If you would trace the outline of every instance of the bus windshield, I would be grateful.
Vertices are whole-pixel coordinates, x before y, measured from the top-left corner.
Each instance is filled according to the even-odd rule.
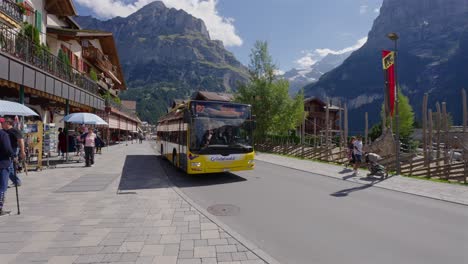
[[[192,101],[190,109],[192,117],[191,121],[190,142],[190,150],[199,153],[218,153],[215,151],[224,150],[223,152],[229,151],[231,153],[246,153],[252,151],[252,131],[250,123],[250,106],[246,105],[229,103],[218,102]]]

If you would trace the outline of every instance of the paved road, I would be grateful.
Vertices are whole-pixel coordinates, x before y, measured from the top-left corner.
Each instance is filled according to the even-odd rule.
[[[242,173],[198,176],[188,176],[169,168],[167,172],[172,182],[197,203],[205,208],[217,204],[230,204],[240,207],[238,215],[218,217],[218,218],[281,262],[294,264],[327,263],[409,263],[413,264],[468,263],[468,207],[464,206],[344,181],[287,168],[263,162],[257,162],[256,171]]]

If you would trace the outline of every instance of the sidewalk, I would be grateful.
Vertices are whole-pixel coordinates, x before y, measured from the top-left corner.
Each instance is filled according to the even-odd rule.
[[[74,263],[109,263],[206,264],[210,263],[239,264],[257,264],[266,263],[222,228],[207,218],[180,196],[167,180],[165,171],[148,142],[141,144],[118,145],[103,149],[103,155],[97,155],[95,168],[84,168],[82,163],[65,164],[40,172],[31,172],[28,176],[22,175],[23,185],[19,188],[20,194],[21,215],[16,215],[16,201],[14,188],[10,188],[7,194],[6,209],[12,211],[11,215],[0,217],[0,263],[55,263],[59,264]]]
[[[415,179],[399,176],[393,176],[380,182],[380,177],[374,178],[373,181],[365,178],[367,171],[361,171],[360,175],[354,177],[352,169],[346,169],[342,166],[316,162],[292,158],[271,154],[256,152],[256,160],[267,162],[304,171],[353,182],[366,185],[371,184],[376,187],[388,189],[441,200],[468,205],[468,187],[460,185],[441,183]]]

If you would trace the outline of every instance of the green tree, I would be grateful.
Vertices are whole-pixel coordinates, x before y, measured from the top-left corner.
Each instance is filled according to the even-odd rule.
[[[368,137],[369,135],[369,137],[371,141],[375,141],[377,138],[381,136],[382,132],[382,124],[380,121],[378,124],[374,124],[371,128]]]
[[[252,112],[256,117],[257,127],[254,133],[256,139],[264,138],[268,134],[287,135],[289,131],[296,128],[301,122],[304,117],[304,96],[302,92],[293,99],[288,95],[289,86],[289,82],[283,79],[276,79],[274,72],[277,69],[268,51],[268,46],[267,42],[257,41],[251,51],[249,68],[250,82],[240,86],[236,95],[236,101],[252,105]]]
[[[400,137],[403,142],[407,142],[409,141],[414,129],[415,120],[414,117],[414,112],[411,105],[410,106],[409,98],[402,93],[400,88],[398,93],[399,121],[400,119],[399,125]],[[392,125],[394,134],[396,130],[396,118],[392,118]],[[387,118],[387,127],[389,124],[391,118]]]

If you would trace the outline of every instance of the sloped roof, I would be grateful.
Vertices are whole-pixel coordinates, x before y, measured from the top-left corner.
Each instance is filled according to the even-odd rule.
[[[219,101],[230,102],[234,100],[234,95],[226,93],[211,92],[205,91],[197,91],[199,92],[195,92],[192,96],[192,99],[197,100],[215,101]]]
[[[60,16],[73,16],[77,15],[77,12],[74,5],[72,0],[45,0],[44,3],[44,8],[48,13]]]

